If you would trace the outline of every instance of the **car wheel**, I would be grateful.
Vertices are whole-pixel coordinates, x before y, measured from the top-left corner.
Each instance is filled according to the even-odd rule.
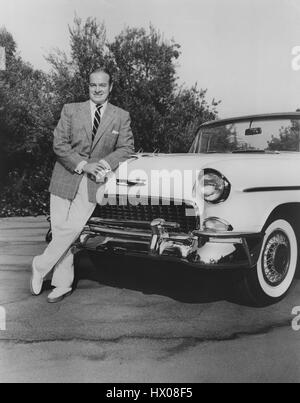
[[[255,305],[260,306],[270,305],[280,301],[288,292],[292,284],[296,272],[298,261],[298,245],[295,231],[291,223],[285,219],[276,219],[267,225],[261,251],[257,265],[243,277],[243,288],[246,295]]]

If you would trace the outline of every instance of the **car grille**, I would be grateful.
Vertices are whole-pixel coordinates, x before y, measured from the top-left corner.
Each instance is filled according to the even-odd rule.
[[[168,201],[161,199],[151,203],[151,199],[148,199],[148,205],[144,202],[137,205],[119,203],[120,201],[113,205],[109,204],[103,205],[97,205],[92,217],[98,217],[103,219],[124,220],[150,222],[157,218],[161,218],[169,222],[176,222],[181,226],[177,231],[187,233],[199,228],[199,218],[194,207],[188,204],[184,203],[180,205],[176,204],[172,201]]]

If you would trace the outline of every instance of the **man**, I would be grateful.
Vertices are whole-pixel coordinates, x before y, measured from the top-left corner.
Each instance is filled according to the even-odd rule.
[[[95,71],[90,75],[89,92],[90,100],[86,102],[64,105],[59,123],[54,132],[53,148],[57,158],[50,185],[50,209],[52,233],[52,240],[42,255],[34,257],[32,264],[32,274],[30,286],[32,294],[36,296],[40,294],[45,276],[54,268],[52,284],[55,288],[48,297],[48,302],[53,303],[58,302],[71,293],[74,276],[73,254],[70,247],[79,235],[96,207],[96,194],[101,184],[97,183],[96,178],[103,182],[105,177],[109,172],[114,170],[134,152],[134,142],[130,124],[130,118],[129,113],[109,103],[108,99],[113,87],[112,76],[106,69],[102,68]]]

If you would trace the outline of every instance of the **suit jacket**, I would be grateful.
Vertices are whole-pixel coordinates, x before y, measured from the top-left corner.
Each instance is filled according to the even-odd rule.
[[[134,152],[134,141],[132,131],[130,126],[131,122],[129,113],[109,103],[108,103],[92,145],[92,126],[90,101],[82,103],[66,104],[63,108],[60,120],[54,132],[53,148],[57,157],[57,161],[54,168],[50,184],[49,191],[53,194],[65,199],[73,200],[75,198],[78,188],[83,176],[78,174],[74,171],[79,163],[84,160],[88,162],[97,162],[102,159],[106,160],[110,165],[112,170],[118,169],[119,164],[129,158]],[[90,202],[96,203],[96,193],[100,185],[89,179],[88,180],[88,194]]]

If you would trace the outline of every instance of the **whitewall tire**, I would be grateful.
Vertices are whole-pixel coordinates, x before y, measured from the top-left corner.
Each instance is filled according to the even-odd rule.
[[[295,277],[299,255],[299,251],[296,233],[291,223],[285,219],[277,219],[268,224],[266,229],[258,262],[255,268],[244,276],[244,289],[254,304],[261,305],[266,305],[278,302],[286,295],[290,288]]]

